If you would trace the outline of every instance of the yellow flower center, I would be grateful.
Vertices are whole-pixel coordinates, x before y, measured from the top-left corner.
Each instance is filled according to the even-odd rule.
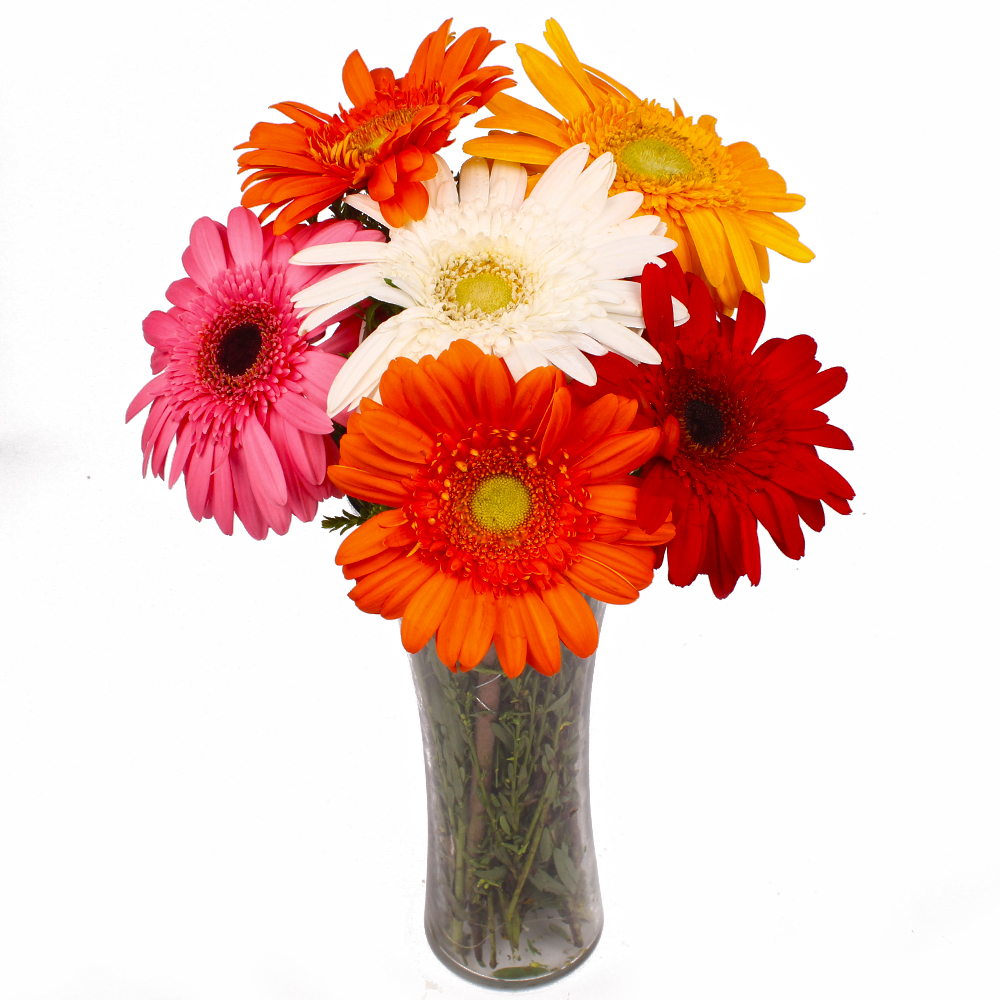
[[[492,313],[509,305],[512,300],[512,289],[510,283],[498,274],[487,272],[482,272],[460,280],[455,287],[455,298],[459,307],[471,306],[487,313]]]
[[[400,108],[391,111],[384,115],[373,118],[353,130],[347,140],[349,147],[366,159],[378,151],[385,139],[401,125],[410,122],[415,115],[417,109],[409,108]]]
[[[654,138],[643,138],[628,143],[620,151],[618,155],[619,162],[634,173],[658,180],[663,180],[685,175],[692,171],[694,165],[679,149],[660,139]]]
[[[456,321],[471,320],[484,320],[517,307],[525,301],[530,301],[534,285],[529,276],[525,274],[519,261],[515,259],[502,246],[472,254],[456,253],[438,273],[435,286],[435,296],[449,318]]]
[[[520,480],[508,475],[495,475],[484,480],[476,489],[471,498],[469,509],[477,524],[488,531],[497,534],[508,534],[514,531],[524,522],[531,510],[531,496],[527,487]]]

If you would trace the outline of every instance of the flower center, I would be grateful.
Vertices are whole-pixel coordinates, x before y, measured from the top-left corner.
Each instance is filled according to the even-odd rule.
[[[687,402],[684,412],[685,428],[693,443],[704,448],[713,448],[721,442],[726,434],[726,422],[722,413],[706,399],[692,398]]]
[[[455,299],[460,308],[468,306],[479,309],[487,313],[492,313],[509,305],[513,299],[511,284],[498,274],[487,272],[483,272],[463,279],[455,285]]]
[[[524,483],[510,475],[496,475],[484,480],[475,491],[470,500],[469,509],[475,521],[486,530],[498,534],[509,534],[522,524],[531,511],[531,496]]]
[[[261,350],[262,341],[260,328],[256,323],[241,323],[226,333],[218,344],[216,355],[216,364],[226,375],[235,377],[242,375],[254,365]]]
[[[506,253],[502,247],[495,247],[474,254],[460,253],[454,255],[438,273],[433,293],[448,318],[456,321],[494,318],[513,309],[530,299],[533,285],[518,260]]]
[[[414,118],[417,109],[405,107],[393,110],[383,115],[371,119],[353,129],[348,139],[348,145],[364,158],[370,157],[380,148],[386,137],[396,130],[400,125],[408,123]]]
[[[658,138],[643,138],[628,143],[617,153],[620,163],[634,173],[658,180],[665,180],[689,174],[693,169],[693,163],[676,147]]]

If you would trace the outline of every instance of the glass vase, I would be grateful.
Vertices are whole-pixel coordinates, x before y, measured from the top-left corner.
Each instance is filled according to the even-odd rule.
[[[588,760],[589,710],[595,655],[583,659],[562,648],[561,671],[547,678],[528,666],[518,679],[505,677],[492,648],[478,668],[453,674],[437,657],[433,640],[410,659],[420,711],[426,769],[428,828],[425,929],[430,946],[440,960],[455,973],[482,985],[503,988],[543,984],[567,974],[589,956],[601,935],[603,916],[591,824]],[[605,606],[588,598],[600,628]]]

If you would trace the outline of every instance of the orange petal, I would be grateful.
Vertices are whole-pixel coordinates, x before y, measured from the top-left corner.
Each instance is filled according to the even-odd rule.
[[[349,433],[342,438],[340,444],[341,464],[379,477],[405,478],[413,476],[421,466],[413,462],[405,461],[390,455],[374,444],[362,433]]]
[[[345,63],[343,73],[343,81],[346,93],[355,107],[363,105],[375,99],[376,93],[372,77],[357,49],[350,54]]]
[[[402,617],[411,598],[423,584],[439,571],[437,562],[426,562],[413,555],[406,557],[402,565],[398,565],[398,574],[392,594],[388,597],[382,606],[380,614],[389,621]]]
[[[587,487],[589,497],[584,504],[585,509],[632,521],[635,521],[638,486],[611,484],[595,484]]]
[[[414,182],[397,184],[396,191],[397,198],[403,209],[412,220],[419,221],[425,217],[429,203],[429,197],[427,189],[422,183]]]
[[[639,591],[623,577],[602,563],[586,557],[582,557],[562,572],[567,580],[581,591],[598,600],[613,604],[627,604],[637,600]]]
[[[584,657],[590,656],[597,648],[599,633],[596,621],[589,605],[576,588],[563,579],[559,579],[554,586],[541,592],[541,596],[556,625],[562,643],[577,656]]]
[[[427,644],[440,625],[453,599],[460,580],[451,574],[439,570],[418,589],[407,605],[404,613],[401,635],[404,648],[411,653],[417,653]]]
[[[576,460],[574,466],[589,469],[593,481],[613,478],[633,471],[655,454],[658,448],[661,435],[659,427],[653,427],[642,430],[627,432],[608,436],[599,441],[595,446]]]
[[[533,369],[516,383],[512,406],[510,426],[514,430],[533,430],[544,413],[556,388],[565,385],[565,378],[557,368],[550,366]]]
[[[494,642],[503,672],[509,677],[518,677],[523,671],[527,655],[526,632],[520,611],[520,605],[516,598],[507,596],[501,600],[495,627]]]
[[[598,561],[625,579],[640,591],[652,583],[655,557],[651,548],[630,546],[624,546],[597,541],[587,540],[579,543],[579,552],[586,557]]]
[[[392,507],[401,507],[411,499],[411,493],[399,482],[371,474],[360,470],[339,465],[328,467],[328,475],[336,487],[348,495]]]
[[[477,408],[482,418],[493,427],[506,429],[510,420],[514,383],[505,364],[499,358],[489,355],[484,355],[477,364],[472,382]]]
[[[365,414],[361,432],[381,450],[405,462],[422,465],[430,461],[434,451],[434,440],[419,427],[404,417],[399,415],[386,408],[376,412],[370,412]]]
[[[474,592],[472,578],[467,578],[460,581],[454,595],[437,631],[436,638],[436,647],[438,658],[451,669],[455,671],[468,621],[474,614],[477,596]],[[490,594],[483,596],[492,601],[494,597]]]
[[[488,590],[485,594],[478,595],[466,623],[459,658],[461,670],[468,670],[479,664],[487,653],[492,643],[498,614],[498,602]]]
[[[402,554],[397,547],[383,549],[380,553],[359,561],[343,565],[343,574],[346,579],[359,579],[387,565]]]
[[[535,432],[534,438],[538,445],[539,458],[547,458],[562,441],[569,425],[572,412],[572,398],[568,388],[562,387],[554,392],[543,416]]]
[[[558,630],[556,624],[545,603],[534,591],[528,590],[521,597],[520,610],[526,633],[527,658],[534,669],[546,676],[552,676],[561,669],[561,654]]]
[[[406,516],[401,510],[390,510],[379,513],[354,530],[341,541],[335,559],[336,564],[341,566],[358,562],[379,554],[386,549],[385,539],[387,534],[406,523]]]
[[[374,614],[379,613],[386,601],[395,594],[402,574],[407,572],[409,561],[401,550],[396,550],[396,558],[391,562],[368,574],[363,578],[358,580],[355,586],[348,595],[363,612]]]

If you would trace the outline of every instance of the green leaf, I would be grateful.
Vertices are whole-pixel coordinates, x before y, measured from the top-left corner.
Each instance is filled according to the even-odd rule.
[[[505,878],[508,873],[507,866],[500,865],[485,871],[477,871],[474,876],[479,880],[499,884]]]
[[[538,850],[538,857],[542,863],[546,863],[550,860],[553,850],[553,844],[549,828],[545,827],[541,835]]]
[[[576,892],[578,876],[575,866],[570,858],[568,853],[564,847],[558,847],[553,850],[552,857],[561,880],[567,887],[571,894]]]
[[[529,966],[515,967],[508,967],[495,970],[494,977],[508,980],[532,978],[536,977],[548,972],[548,968],[540,963],[532,962]]]
[[[562,896],[569,895],[569,890],[557,880],[543,871],[537,871],[529,876],[529,881],[540,890]]]
[[[548,707],[547,711],[557,713],[567,704],[572,694],[572,689],[570,689],[557,699],[552,705]]]
[[[548,926],[549,930],[561,937],[568,942],[571,942],[571,939],[564,929],[554,922],[550,922]]]
[[[505,726],[497,722],[491,722],[490,725],[494,734],[504,745],[508,750],[512,750],[514,745],[513,736]]]
[[[321,523],[323,528],[332,531],[339,529],[342,535],[349,529],[359,526],[379,513],[391,509],[389,507],[348,496],[347,499],[353,510],[344,509],[340,515],[332,517],[324,517]]]

